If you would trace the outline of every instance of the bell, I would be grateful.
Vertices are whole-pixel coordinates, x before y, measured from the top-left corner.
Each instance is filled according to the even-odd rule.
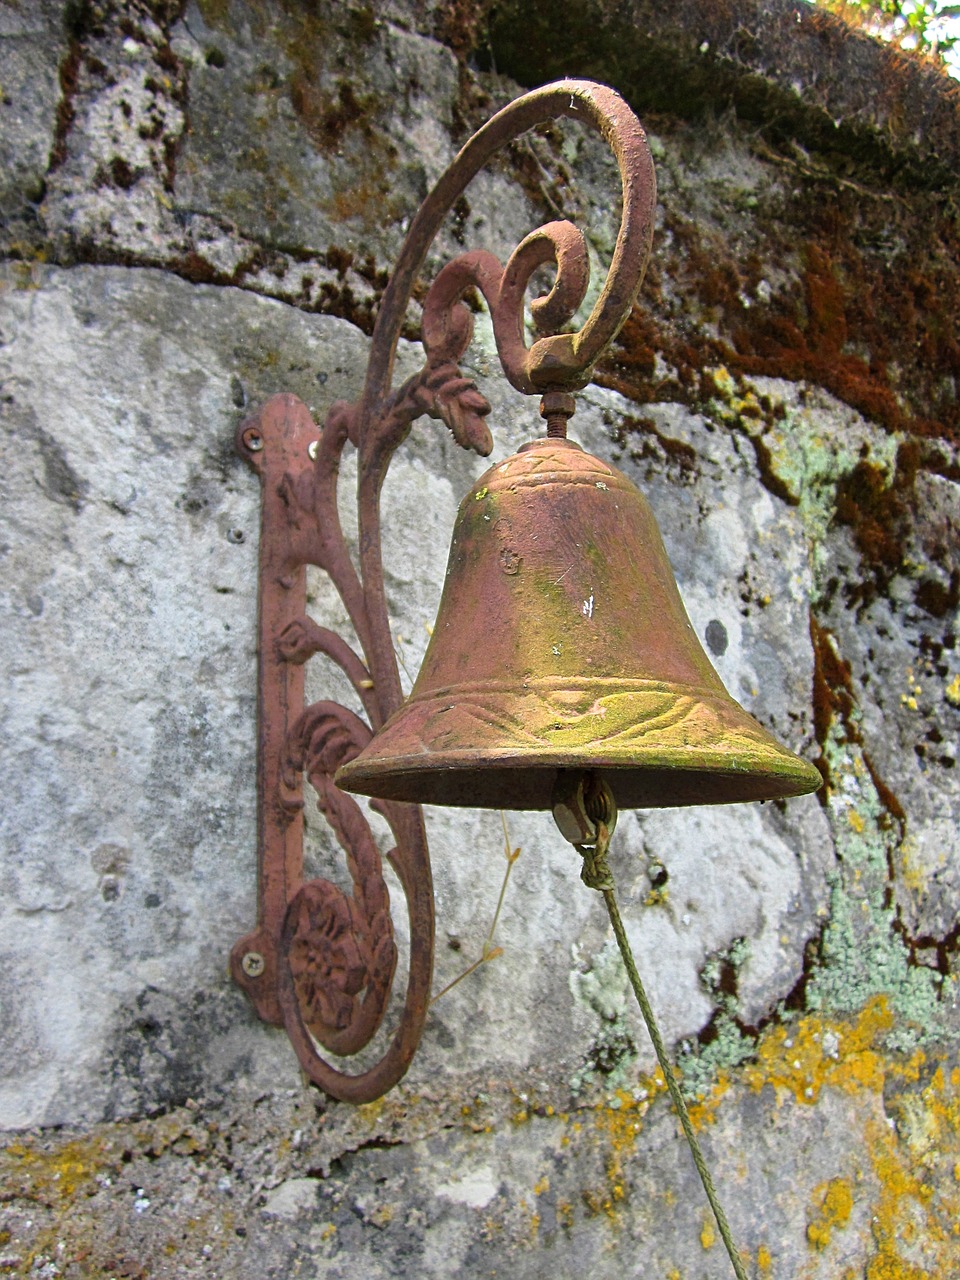
[[[460,506],[436,625],[411,695],[358,755],[339,770],[335,782],[346,789],[390,800],[443,805],[513,809],[550,809],[563,779],[591,773],[605,781],[620,809],[763,800],[804,794],[820,786],[820,772],[779,744],[727,694],[687,618],[650,505],[626,476],[569,440],[537,439],[484,473]]]

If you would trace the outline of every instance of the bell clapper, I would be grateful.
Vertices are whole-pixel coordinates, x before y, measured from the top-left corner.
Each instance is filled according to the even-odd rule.
[[[617,807],[610,787],[599,772],[559,771],[553,797],[553,814],[560,832],[577,850],[583,859],[581,878],[586,885],[602,893],[625,968],[655,1050],[659,1064],[737,1280],[747,1280],[746,1273],[691,1122],[689,1113],[633,956],[616,900],[614,881],[607,862],[607,855],[617,816]]]

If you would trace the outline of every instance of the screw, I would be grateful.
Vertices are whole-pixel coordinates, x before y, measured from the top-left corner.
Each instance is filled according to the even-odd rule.
[[[251,429],[244,434],[243,439],[245,445],[249,450],[254,452],[262,450],[263,446],[263,440],[261,434],[257,431]]]
[[[563,392],[550,391],[543,394],[539,408],[540,415],[547,421],[547,439],[565,439],[567,434],[567,421],[576,411],[576,402],[573,396]]]
[[[314,439],[308,446],[308,455],[311,460],[315,460],[318,453],[319,441]]]
[[[244,954],[241,961],[241,967],[245,975],[251,978],[257,978],[265,972],[266,964],[263,955],[257,952],[250,951]]]

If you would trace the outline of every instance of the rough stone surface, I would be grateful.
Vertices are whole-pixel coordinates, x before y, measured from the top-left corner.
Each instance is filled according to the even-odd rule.
[[[0,5],[0,218],[3,253],[28,254],[41,238],[37,208],[44,195],[46,175],[50,166],[56,138],[58,104],[60,100],[59,64],[66,53],[67,42],[63,19],[65,6],[62,0],[33,0],[29,3],[5,0]]]
[[[261,1023],[226,973],[230,945],[255,923],[255,657],[259,493],[232,446],[237,423],[275,391],[295,392],[320,421],[335,400],[357,397],[378,301],[410,215],[469,132],[522,87],[493,70],[524,74],[513,6],[266,4],[251,0],[16,5],[0,2],[4,255],[0,276],[0,651],[3,655],[0,1060],[0,1270],[21,1276],[428,1277],[720,1277],[730,1274],[597,898],[579,883],[577,860],[544,815],[510,815],[507,839],[517,849],[489,960],[436,1001],[409,1076],[383,1101],[353,1109],[304,1088],[284,1034]],[[759,39],[732,41],[724,16],[702,7],[716,57],[677,49],[672,100],[629,70],[675,38],[674,18],[599,4],[595,40],[581,22],[564,69],[613,82],[648,119],[660,190],[655,250],[641,300],[572,420],[574,437],[630,474],[653,504],[692,623],[731,693],[778,736],[821,767],[824,790],[790,804],[622,814],[610,860],[629,933],[751,1277],[931,1280],[959,1271],[960,1083],[957,1012],[960,429],[960,275],[951,182],[931,158],[952,154],[957,94],[818,16],[820,47],[834,50],[817,84],[808,78],[812,31],[789,35],[779,6],[764,26],[747,0],[734,13]],[[598,290],[615,231],[616,169],[602,143],[566,125],[528,136],[478,177],[436,241],[426,276],[466,246],[507,254],[539,222],[568,215],[586,230]],[[437,607],[456,504],[487,463],[459,449],[441,424],[421,421],[396,458],[383,493],[388,603],[405,688],[417,669]],[[498,814],[427,811],[437,889],[437,993],[482,955],[507,867]],[[491,401],[496,459],[541,430],[535,408],[504,385],[484,316],[463,365]],[[343,882],[343,856],[319,812],[307,806],[307,871]],[[839,93],[843,71],[865,78],[879,58],[888,75],[889,118]],[[317,621],[342,627],[344,609],[319,571],[309,581]],[[353,697],[318,659],[308,669],[309,697]],[[342,467],[342,523],[355,541],[355,454]],[[753,127],[751,102],[797,100],[775,129]],[[811,123],[832,102],[843,122],[828,146]],[[906,190],[890,160],[927,172],[924,190]],[[921,133],[906,128],[920,86],[931,110]],[[419,368],[419,348],[403,342],[397,380]]]
[[[734,6],[701,0],[678,0],[666,14],[653,0],[588,0],[559,23],[551,0],[497,0],[490,8],[487,49],[500,70],[520,78],[569,74],[570,65],[626,83],[653,108],[692,118],[729,106],[767,134],[799,142],[823,154],[838,153],[841,167],[852,162],[881,167],[892,180],[953,185],[960,134],[957,109],[960,92],[932,60],[910,57],[829,11],[788,0],[743,0]]]

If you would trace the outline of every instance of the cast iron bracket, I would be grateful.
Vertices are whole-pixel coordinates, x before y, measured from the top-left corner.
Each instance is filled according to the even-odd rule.
[[[422,811],[414,805],[374,800],[396,842],[386,855],[406,896],[410,925],[407,989],[398,1027],[378,1063],[358,1074],[345,1073],[322,1056],[350,1057],[367,1047],[384,1019],[398,956],[380,853],[362,808],[332,782],[338,766],[354,757],[403,700],[386,606],[381,555],[379,493],[393,454],[421,415],[444,421],[460,445],[486,457],[492,448],[486,400],[458,368],[474,327],[463,296],[478,288],[488,305],[503,370],[517,391],[542,395],[541,412],[552,427],[571,412],[570,393],[588,384],[595,362],[623,324],[638,292],[650,246],[655,206],[655,178],[643,129],[616,92],[590,82],[567,80],[528,93],[502,110],[469,140],[414,217],[379,311],[363,393],[357,404],[334,403],[320,429],[303,403],[292,395],[278,394],[237,430],[237,450],[259,474],[262,487],[259,598],[258,783],[259,907],[257,928],[235,943],[231,971],[264,1021],[285,1027],[308,1078],[335,1098],[360,1103],[380,1097],[404,1075],[419,1042],[429,1002],[434,932],[432,879]],[[495,152],[537,124],[563,116],[579,120],[604,136],[618,160],[623,186],[622,218],[608,277],[589,316],[577,332],[564,332],[586,296],[590,268],[583,234],[568,221],[552,222],[527,235],[504,266],[489,252],[468,252],[443,267],[425,299],[421,329],[426,362],[421,372],[391,391],[396,345],[416,281],[438,227],[472,178]],[[348,893],[325,879],[303,881],[303,776],[308,779],[345,855],[353,889]],[[309,563],[326,571],[347,609],[361,652],[306,615],[306,567]],[[304,663],[319,653],[339,666],[354,688],[367,720],[332,700],[304,706]],[[358,450],[359,565],[355,565],[342,532],[336,503],[340,459],[347,443]],[[524,337],[524,297],[534,270],[553,263],[557,276],[549,293],[529,304],[538,337],[527,347]]]

